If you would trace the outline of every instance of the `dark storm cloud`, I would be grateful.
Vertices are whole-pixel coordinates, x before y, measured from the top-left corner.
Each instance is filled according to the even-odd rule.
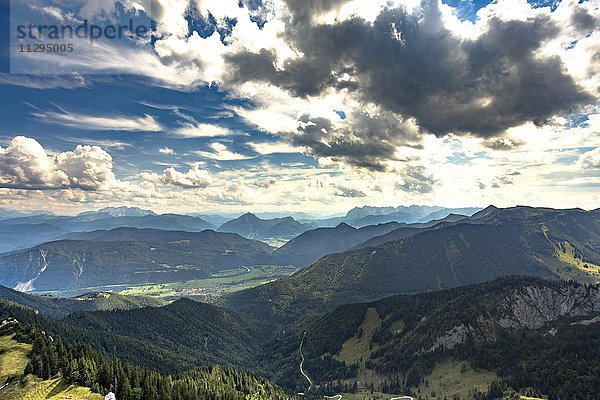
[[[410,124],[401,120],[394,113],[386,112],[375,115],[370,115],[364,112],[353,112],[347,119],[353,123],[337,128],[330,119],[324,118],[311,118],[308,114],[300,117],[301,125],[297,133],[291,136],[293,144],[300,147],[307,147],[314,156],[321,157],[329,157],[338,161],[343,161],[351,165],[377,171],[385,171],[385,161],[395,159],[395,154],[396,147],[418,139],[417,133],[412,129]]]
[[[242,52],[227,56],[227,60],[233,67],[229,74],[229,83],[241,83],[251,81],[266,81],[289,91],[295,95],[303,97],[311,95],[319,95],[323,90],[336,85],[335,79],[330,71],[308,60],[301,60],[286,64],[285,70],[277,70],[275,67],[275,53],[263,49],[260,53]]]
[[[557,36],[559,29],[548,16],[539,16],[523,21],[503,21],[491,18],[487,31],[475,39],[460,39],[444,27],[437,1],[427,0],[412,14],[403,8],[385,9],[372,24],[357,17],[332,25],[316,25],[312,16],[339,6],[343,1],[291,1],[287,3],[295,15],[286,33],[287,39],[305,56],[287,62],[282,70],[274,67],[275,56],[267,51],[259,54],[241,53],[229,58],[233,68],[232,81],[237,83],[256,80],[268,82],[287,90],[295,96],[304,97],[317,95],[330,88],[348,88],[366,103],[373,103],[404,118],[414,118],[421,129],[439,136],[450,133],[474,135],[485,138],[497,137],[507,129],[531,121],[539,125],[558,113],[568,113],[593,100],[564,71],[564,67],[558,58],[541,58],[536,54],[543,42]],[[371,129],[367,135],[354,131],[359,140],[349,140],[337,135],[326,147],[320,137],[328,138],[331,122],[317,120],[314,127],[304,128],[297,142],[313,149],[315,154],[355,158],[367,168],[381,169],[382,162],[394,154],[389,145],[406,141],[404,129],[382,134],[388,142],[381,143],[381,135]],[[595,19],[583,11],[573,17],[582,29],[595,26]],[[349,82],[336,78],[345,72],[354,78]]]
[[[485,137],[497,135],[506,129],[529,121],[542,122],[558,112],[567,112],[589,99],[564,71],[558,58],[540,59],[535,54],[543,41],[556,36],[559,30],[547,17],[538,17],[530,21],[507,21],[491,20],[488,31],[474,40],[460,40],[444,28],[437,2],[427,1],[418,14],[409,14],[403,9],[388,10],[382,13],[372,26],[359,18],[334,25],[326,25],[314,27],[293,38],[300,50],[309,55],[300,61],[305,64],[309,61],[318,71],[334,71],[352,64],[357,72],[356,78],[366,101],[372,101],[404,116],[416,118],[421,127],[439,136],[449,133],[469,133]],[[327,84],[331,76],[321,73],[311,75],[315,83],[311,86],[301,84],[291,90],[298,95],[314,94],[304,88],[314,89]]]
[[[297,24],[308,23],[315,16],[335,9],[348,2],[348,0],[286,0],[285,2],[292,13],[294,17],[294,23]]]
[[[584,9],[580,9],[573,13],[571,19],[572,25],[580,31],[585,32],[591,32],[598,28],[599,22],[597,19],[592,16]]]

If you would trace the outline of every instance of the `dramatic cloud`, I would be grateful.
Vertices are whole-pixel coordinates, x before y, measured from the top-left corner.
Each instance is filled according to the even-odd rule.
[[[312,118],[308,115],[300,116],[298,134],[292,135],[291,139],[295,145],[308,148],[313,155],[320,158],[329,158],[342,161],[348,164],[378,171],[386,170],[385,161],[395,159],[396,146],[405,145],[411,141],[418,142],[417,136],[417,129],[412,121],[403,121],[396,115],[389,112],[381,111],[370,113],[362,111],[356,111],[343,120],[334,121],[322,117]]]
[[[208,170],[202,169],[202,163],[197,163],[192,165],[188,171],[184,173],[178,171],[171,167],[164,170],[163,174],[144,172],[139,175],[139,178],[148,182],[175,186],[183,188],[207,188],[212,182],[212,178]]]
[[[564,36],[565,9],[571,8],[569,19],[581,20],[582,28],[570,33],[572,42],[590,35],[590,27],[598,24],[598,15],[589,13],[589,5],[571,2],[561,7],[557,17],[546,11],[538,11],[518,1],[520,12],[511,14],[504,10],[515,5],[507,2],[504,8],[491,6],[478,23],[479,33],[467,38],[451,30],[436,0],[426,0],[412,10],[402,7],[384,9],[373,22],[354,16],[321,24],[320,17],[349,3],[344,1],[287,2],[293,17],[285,32],[286,40],[303,56],[289,59],[280,68],[274,51],[240,51],[226,56],[233,69],[225,85],[240,85],[246,82],[267,82],[288,92],[294,97],[312,99],[332,90],[346,91],[362,104],[373,104],[386,110],[384,127],[376,126],[378,117],[358,118],[359,123],[347,130],[336,129],[331,122],[321,118],[312,119],[305,115],[300,117],[300,134],[292,137],[292,143],[308,147],[315,156],[339,158],[360,167],[381,170],[386,161],[393,159],[394,147],[407,141],[407,131],[412,142],[418,132],[431,132],[440,137],[451,133],[473,135],[487,138],[501,135],[508,129],[530,121],[541,125],[557,114],[568,114],[594,101],[592,96],[567,73],[561,57],[545,51],[545,44]],[[503,138],[490,141],[490,146],[498,150],[519,146],[519,142]],[[398,124],[392,131],[388,121],[393,118],[399,121],[414,121],[412,130]],[[360,126],[363,121],[370,121],[372,126]],[[598,53],[588,43],[589,53]]]
[[[29,189],[55,189],[74,188],[86,190],[96,190],[107,189],[115,180],[112,157],[98,146],[77,146],[74,150],[50,156],[36,140],[20,136],[14,138],[6,148],[0,147],[0,188]]]
[[[334,24],[305,24],[288,31],[288,38],[305,57],[285,63],[285,69],[277,69],[269,52],[238,54],[230,57],[230,62],[239,66],[237,80],[265,80],[284,88],[301,97],[318,95],[327,88],[334,87],[363,93],[365,100],[382,106],[407,118],[414,117],[422,128],[441,136],[450,133],[468,133],[486,137],[499,134],[508,128],[529,121],[542,122],[558,112],[568,112],[591,99],[564,71],[559,58],[541,58],[538,54],[543,43],[559,35],[559,29],[548,15],[536,15],[525,21],[505,21],[495,16],[490,17],[486,31],[473,40],[461,38],[446,28],[437,1],[426,0],[412,13],[403,8],[389,9],[382,12],[373,24],[356,17]],[[293,9],[298,20],[303,21],[311,14],[307,9],[313,6],[317,14],[323,6],[322,2],[311,2]]]

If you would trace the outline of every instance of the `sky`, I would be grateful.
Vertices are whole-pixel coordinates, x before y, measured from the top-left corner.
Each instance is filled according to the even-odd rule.
[[[452,0],[120,0],[11,0],[0,5],[0,207],[71,213],[111,206],[136,206],[160,212],[191,212],[284,211],[328,215],[357,206],[439,205],[448,207],[525,205],[591,209],[600,206],[600,5],[599,1]],[[127,36],[119,40],[103,37],[91,44],[88,37],[57,40],[47,31],[37,38],[19,38],[16,27],[23,23],[78,27],[85,21],[103,28],[129,21],[151,27],[151,33]],[[73,52],[18,52],[26,44],[72,44]]]

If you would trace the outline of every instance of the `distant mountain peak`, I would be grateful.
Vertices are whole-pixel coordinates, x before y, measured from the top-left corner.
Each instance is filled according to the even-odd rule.
[[[153,211],[139,208],[137,207],[107,207],[100,210],[97,212],[110,214],[110,215],[115,217],[120,216],[136,216],[157,215]]]
[[[248,212],[239,217],[240,218],[245,218],[262,219],[255,214],[251,212]]]
[[[104,214],[108,215],[112,217],[134,217],[147,216],[151,215],[153,216],[158,215],[151,210],[147,210],[136,207],[128,207],[122,206],[120,207],[107,207],[100,209],[96,211],[89,211],[78,214],[78,216],[89,216],[97,214]]]

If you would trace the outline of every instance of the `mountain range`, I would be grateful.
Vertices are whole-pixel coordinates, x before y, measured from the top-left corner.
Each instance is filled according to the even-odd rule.
[[[407,232],[403,229],[404,238],[341,253],[328,255],[289,278],[234,294],[227,301],[228,306],[251,315],[269,315],[278,320],[284,320],[313,312],[322,312],[348,302],[368,301],[399,293],[411,293],[444,289],[483,281],[507,275],[523,275],[553,278],[575,279],[587,283],[600,282],[600,215],[599,211],[538,209],[526,207],[508,209],[486,209],[468,219],[447,223],[429,229]]]
[[[50,333],[55,339],[70,343],[84,341],[93,348],[120,358],[127,362],[166,373],[219,363],[252,370],[291,390],[305,392],[311,385],[314,396],[358,389],[411,394],[426,393],[433,398],[440,389],[445,396],[466,396],[472,390],[514,387],[521,390],[528,387],[541,398],[541,393],[563,399],[592,399],[598,388],[597,380],[600,337],[600,292],[598,287],[569,282],[525,277],[506,277],[478,284],[440,291],[392,296],[373,302],[344,304],[325,314],[304,316],[300,321],[282,328],[275,328],[268,319],[257,320],[233,311],[183,299],[166,306],[112,311],[78,312],[60,320],[52,319],[0,300],[0,321],[12,317]],[[459,386],[452,382],[456,377],[439,375],[439,368],[465,378]],[[572,363],[583,365],[576,380],[568,378]]]
[[[421,223],[442,218],[453,212],[469,215],[476,209],[450,209],[439,207],[429,207],[412,206],[393,208],[364,207],[351,210],[343,217],[316,219],[301,213],[294,213],[302,221],[289,216],[270,217],[281,213],[261,213],[266,218],[260,218],[256,214],[248,213],[238,217],[196,214],[192,215],[168,214],[157,214],[152,211],[134,207],[109,207],[93,211],[86,211],[73,216],[61,216],[50,213],[26,213],[0,208],[0,253],[32,247],[50,241],[63,239],[72,233],[87,232],[97,230],[107,230],[123,227],[128,227],[197,232],[212,229],[222,232],[237,233],[246,238],[271,241],[279,245],[284,241],[289,240],[306,231],[319,227],[334,227],[342,223],[357,227],[390,222]],[[403,213],[403,217],[399,219],[397,213]]]
[[[97,230],[108,230],[123,227],[132,227],[141,229],[148,228],[152,229],[173,230],[196,232],[215,228],[213,225],[202,219],[185,215],[169,214],[157,215],[150,211],[124,207],[122,208],[108,208],[95,212],[85,212],[75,216],[59,216],[46,214],[23,216],[0,220],[0,253],[27,248],[49,241],[62,239],[75,232],[87,232]]]
[[[304,266],[311,264],[327,254],[338,253],[352,248],[370,239],[398,229],[401,225],[395,222],[385,224],[363,227],[358,229],[344,223],[332,228],[319,228],[307,231],[289,241],[274,252],[274,262],[286,264],[287,263],[295,265]]]
[[[0,323],[26,326],[19,338],[36,328],[53,339],[69,346],[83,341],[96,351],[130,364],[167,374],[218,364],[251,371],[310,399],[356,392],[391,397],[402,395],[481,400],[515,398],[592,399],[599,391],[600,327],[600,210],[534,208],[521,206],[502,209],[491,206],[469,216],[450,214],[438,220],[408,224],[395,222],[358,228],[345,224],[305,231],[278,249],[235,233],[209,231],[193,232],[125,227],[114,229],[67,233],[64,239],[0,255],[0,282],[19,289],[86,288],[96,284],[111,285],[197,279],[225,269],[260,263],[287,263],[307,266],[291,276],[216,298],[211,305],[180,298],[172,303],[108,293],[93,293],[69,299],[27,294],[0,287]],[[268,229],[256,216],[247,215],[232,226]],[[35,345],[35,366],[46,356]],[[42,371],[28,370],[45,379],[51,375]],[[67,378],[74,369],[65,368]]]
[[[424,223],[435,220],[443,219],[452,214],[456,214],[465,216],[469,216],[482,209],[473,207],[459,208],[449,208],[433,206],[421,206],[414,205],[410,206],[388,207],[374,207],[370,206],[356,207],[349,211],[345,216],[325,219],[313,222],[319,226],[326,227],[336,226],[341,223],[345,223],[355,227],[360,227],[380,224],[392,222],[412,224],[415,223]]]
[[[111,285],[177,281],[206,278],[216,272],[226,269],[237,268],[247,264],[252,265],[268,262],[272,248],[264,243],[243,238],[237,234],[221,233],[210,230],[199,232],[167,231],[151,229],[120,228],[108,231],[99,231],[74,235],[70,239],[46,243],[29,249],[0,255],[0,283],[23,291],[35,289],[42,291],[50,291]]]

